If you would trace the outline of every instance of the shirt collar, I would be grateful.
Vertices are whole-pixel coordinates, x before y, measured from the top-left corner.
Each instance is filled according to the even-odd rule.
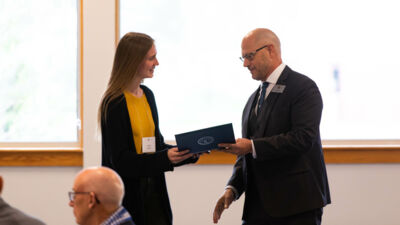
[[[267,82],[271,84],[276,84],[286,65],[283,63],[281,63],[268,77],[266,81]],[[265,81],[262,81],[261,84],[262,86],[262,83]]]
[[[122,206],[118,208],[118,210],[113,213],[108,219],[104,221],[101,225],[117,225],[123,222],[130,220],[132,220],[131,216],[127,210]]]

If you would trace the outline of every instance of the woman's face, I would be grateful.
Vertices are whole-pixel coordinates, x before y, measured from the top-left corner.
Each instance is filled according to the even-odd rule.
[[[152,78],[153,76],[154,70],[157,65],[159,65],[159,63],[156,57],[157,52],[154,43],[153,45],[149,51],[147,53],[143,61],[139,67],[138,70],[138,76],[142,79],[148,78]]]

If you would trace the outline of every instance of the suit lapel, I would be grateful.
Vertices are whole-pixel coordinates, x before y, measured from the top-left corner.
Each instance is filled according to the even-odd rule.
[[[242,137],[245,138],[247,137],[248,129],[248,124],[250,113],[253,106],[254,108],[254,102],[257,95],[259,91],[259,87],[250,97],[248,100],[248,101],[243,112],[242,121]]]
[[[261,125],[259,130],[254,133],[261,134],[265,133],[266,126],[268,123],[269,117],[273,109],[275,104],[278,99],[282,94],[283,93],[279,93],[273,92],[271,91],[268,96],[266,100],[263,104],[260,112],[260,116],[257,116],[257,122]],[[288,76],[290,69],[288,66],[286,66],[279,78],[276,84],[277,85],[286,85],[286,80]]]

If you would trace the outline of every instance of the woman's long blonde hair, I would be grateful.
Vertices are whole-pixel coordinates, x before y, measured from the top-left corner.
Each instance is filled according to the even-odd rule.
[[[102,98],[101,103],[98,110],[98,119],[99,127],[101,127],[101,122],[106,122],[107,110],[110,102],[122,95],[124,90],[125,90],[136,75],[139,67],[148,52],[154,44],[154,40],[148,35],[143,33],[129,32],[122,37],[118,45],[116,50],[110,79],[106,90]]]

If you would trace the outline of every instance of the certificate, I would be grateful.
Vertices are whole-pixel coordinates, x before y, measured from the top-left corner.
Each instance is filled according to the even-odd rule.
[[[175,135],[176,142],[179,150],[184,150],[189,149],[191,153],[198,153],[208,151],[213,149],[217,149],[219,143],[235,143],[235,140],[232,123],[228,123],[230,124],[226,124],[207,128],[188,132]]]

